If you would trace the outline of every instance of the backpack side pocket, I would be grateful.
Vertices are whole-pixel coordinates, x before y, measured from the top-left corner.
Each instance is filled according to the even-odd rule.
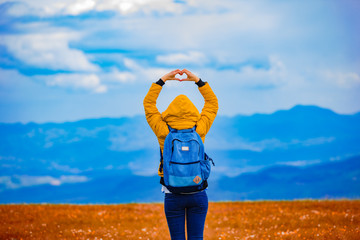
[[[212,160],[205,152],[204,154],[204,158],[201,162],[201,168],[203,176],[203,179],[206,180],[208,179],[211,171],[211,167],[210,160],[212,161]]]

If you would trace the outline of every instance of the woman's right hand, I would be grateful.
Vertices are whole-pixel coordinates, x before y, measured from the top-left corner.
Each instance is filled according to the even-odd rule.
[[[194,74],[188,70],[187,69],[183,69],[181,72],[186,74],[187,76],[187,78],[185,79],[180,80],[183,81],[193,81],[197,83],[200,79],[199,77],[198,77]]]
[[[178,75],[182,75],[183,72],[181,70],[177,69],[175,70],[174,70],[166,74],[162,77],[160,78],[165,82],[169,80],[176,80],[181,81],[181,79],[175,77],[175,75],[180,74]]]

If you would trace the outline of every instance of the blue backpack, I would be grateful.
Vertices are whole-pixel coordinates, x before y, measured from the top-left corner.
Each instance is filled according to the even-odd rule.
[[[190,129],[178,130],[172,128],[168,126],[170,131],[165,140],[164,145],[163,155],[161,156],[163,160],[163,171],[164,175],[162,183],[171,193],[188,193],[201,191],[208,186],[207,180],[210,174],[211,169],[210,160],[215,167],[213,160],[207,156],[207,155],[204,151],[204,145],[200,136],[196,131],[196,126]]]

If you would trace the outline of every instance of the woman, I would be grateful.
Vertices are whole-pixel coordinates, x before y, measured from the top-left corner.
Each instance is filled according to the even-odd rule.
[[[169,133],[168,125],[173,128],[179,130],[193,128],[196,124],[196,131],[201,137],[204,143],[205,137],[211,126],[216,116],[218,109],[218,100],[207,82],[204,82],[198,77],[186,69],[180,70],[178,69],[166,74],[155,83],[153,83],[144,100],[144,108],[147,121],[157,137],[161,151],[163,151],[164,143],[166,137]],[[188,194],[173,194],[163,185],[162,190],[165,194],[164,208],[172,240],[180,239],[185,240],[185,219],[186,217],[187,235],[187,239],[203,239],[204,226],[208,207],[208,198],[205,190],[199,192]],[[193,81],[197,85],[200,92],[204,98],[205,102],[201,114],[191,101],[184,95],[179,95],[173,100],[165,111],[161,115],[156,106],[156,101],[165,82],[170,80],[185,81]],[[160,162],[158,173],[161,178],[161,183],[163,183],[163,175],[162,162]],[[182,75],[185,73],[187,78],[181,80],[175,77],[177,74]]]

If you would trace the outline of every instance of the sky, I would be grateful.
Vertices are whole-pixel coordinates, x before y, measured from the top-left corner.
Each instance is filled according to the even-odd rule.
[[[282,109],[288,109],[298,104],[320,106],[342,114],[352,114],[360,111],[360,2],[356,0],[326,0],[306,1],[258,0],[252,1],[230,0],[54,0],[24,0],[8,1],[0,0],[0,122],[10,123],[19,122],[61,122],[92,118],[132,116],[144,114],[143,99],[152,83],[171,70],[186,68],[208,82],[219,99],[219,115],[232,116],[239,114],[270,113]],[[161,113],[178,94],[186,94],[200,110],[203,105],[203,100],[195,84],[191,82],[166,82],[158,100],[158,107]]]

